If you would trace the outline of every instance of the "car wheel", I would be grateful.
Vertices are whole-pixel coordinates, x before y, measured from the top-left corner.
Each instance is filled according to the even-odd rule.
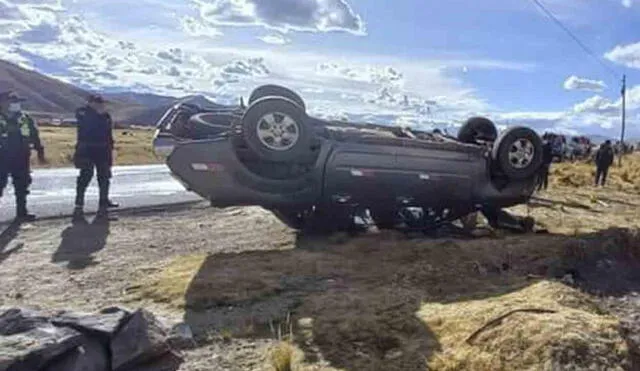
[[[253,90],[249,98],[248,104],[250,105],[256,101],[262,98],[269,96],[273,96],[285,98],[290,100],[294,102],[299,105],[304,112],[306,110],[306,106],[302,98],[296,93],[288,88],[277,85],[269,84],[267,85],[263,85]]]
[[[311,131],[307,124],[307,117],[304,111],[294,102],[288,99],[270,96],[258,100],[249,106],[242,119],[242,135],[251,150],[264,160],[279,162],[288,162],[307,157],[306,156],[310,150],[312,135]]]
[[[543,161],[542,154],[543,143],[537,133],[531,129],[524,127],[512,127],[503,132],[496,142],[493,148],[492,153],[493,160],[497,162],[503,173],[510,179],[518,180],[530,178],[536,175]]]
[[[494,123],[490,120],[484,117],[473,117],[468,119],[458,132],[458,140],[464,143],[474,144],[478,143],[478,140],[487,141],[491,142],[495,141],[498,135],[497,129]]]

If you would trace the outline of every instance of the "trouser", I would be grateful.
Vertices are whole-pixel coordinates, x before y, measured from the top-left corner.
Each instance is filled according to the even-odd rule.
[[[5,158],[0,159],[0,198],[8,184],[9,175],[11,176],[13,185],[16,202],[16,217],[24,216],[28,214],[27,209],[27,197],[32,180],[30,171],[30,153],[27,152],[16,155],[7,155],[3,153],[0,156]]]
[[[538,185],[538,190],[547,189],[548,187],[548,181],[550,169],[550,165],[543,165],[540,170]]]
[[[604,186],[606,182],[609,167],[607,166],[598,166],[596,170],[596,175],[595,184],[596,186],[600,185]]]
[[[76,184],[76,206],[83,206],[84,204],[86,190],[88,187],[95,173],[97,173],[97,178],[99,189],[99,206],[103,208],[107,207],[109,203],[109,193],[112,161],[111,158],[111,150],[106,147],[85,148],[79,147],[76,151],[74,158],[74,162],[76,166],[80,171]]]

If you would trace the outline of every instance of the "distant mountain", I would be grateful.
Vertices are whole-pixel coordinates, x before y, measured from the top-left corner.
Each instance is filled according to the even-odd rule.
[[[615,139],[613,138],[601,135],[590,135],[588,136],[592,143],[599,144],[603,143],[607,140],[615,141]]]
[[[25,110],[55,116],[61,116],[72,117],[77,108],[85,105],[91,92],[51,77],[46,76],[35,71],[25,69],[14,64],[0,60],[0,91],[13,90],[26,99],[23,105]],[[145,109],[145,105],[126,96],[111,98],[111,109],[115,112],[125,112]]]
[[[135,93],[127,93],[131,96],[128,98],[139,102],[140,100],[146,102],[147,106],[132,107],[114,112],[114,120],[121,123],[140,125],[155,125],[157,121],[161,118],[168,109],[179,102],[189,103],[207,109],[215,109],[224,107],[211,101],[207,98],[201,95],[197,95],[180,98],[173,98],[157,96],[153,96],[146,94],[140,96]]]
[[[79,88],[56,79],[48,77],[37,72],[24,69],[8,62],[0,60],[0,90],[14,90],[27,99],[24,104],[25,110],[48,112],[62,114],[72,112],[78,107],[85,103],[89,93]]]
[[[225,106],[216,103],[212,101],[206,97],[202,95],[193,95],[189,96],[183,97],[177,100],[180,102],[187,103],[198,106],[205,109],[217,109]]]
[[[27,99],[23,106],[26,111],[38,112],[42,116],[61,117],[72,117],[76,109],[86,104],[87,97],[93,93],[54,78],[46,76],[35,71],[25,69],[14,64],[0,60],[0,91],[9,90],[14,90]],[[187,102],[203,107],[215,109],[222,106],[201,95],[188,96],[180,98],[147,93],[125,92],[117,93],[101,93],[110,103],[110,111],[115,121],[120,124],[154,125],[166,111],[170,107],[178,102]]]
[[[164,96],[147,93],[125,92],[121,92],[119,93],[101,93],[105,98],[109,100],[114,100],[130,102],[130,103],[148,107],[156,107],[164,105],[169,105],[176,101],[178,98],[170,96]]]

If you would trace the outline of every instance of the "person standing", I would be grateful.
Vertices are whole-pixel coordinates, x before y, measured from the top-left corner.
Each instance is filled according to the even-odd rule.
[[[547,190],[548,186],[548,180],[550,171],[550,167],[553,160],[552,146],[550,140],[545,140],[543,144],[543,152],[542,150],[543,158],[543,162],[540,171],[540,177],[538,187],[538,191]]]
[[[22,111],[21,104],[24,100],[14,91],[0,92],[0,198],[8,183],[8,179],[11,175],[14,188],[16,203],[16,221],[20,222],[36,220],[36,216],[27,211],[27,197],[32,180],[31,176],[30,159],[32,149],[37,150],[39,162],[46,163],[43,144],[42,146],[37,126],[33,119]]]
[[[99,189],[99,213],[104,213],[110,208],[116,208],[120,206],[109,199],[110,180],[112,176],[111,168],[113,161],[112,152],[114,148],[113,129],[112,118],[106,110],[106,102],[101,95],[91,95],[88,99],[87,105],[76,110],[77,130],[77,140],[74,157],[74,166],[80,170],[76,186],[75,215],[82,214],[84,206],[86,191],[93,177],[95,168]]]
[[[609,168],[612,164],[614,160],[614,151],[611,145],[611,140],[606,140],[602,146],[598,150],[595,155],[596,171],[596,176],[595,183],[596,187],[600,185],[604,186],[606,182],[607,177]]]

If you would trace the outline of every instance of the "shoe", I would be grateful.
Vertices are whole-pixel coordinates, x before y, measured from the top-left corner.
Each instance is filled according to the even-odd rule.
[[[118,208],[119,206],[119,204],[111,201],[112,200],[108,200],[108,201],[99,203],[99,207],[105,209],[109,209]]]

